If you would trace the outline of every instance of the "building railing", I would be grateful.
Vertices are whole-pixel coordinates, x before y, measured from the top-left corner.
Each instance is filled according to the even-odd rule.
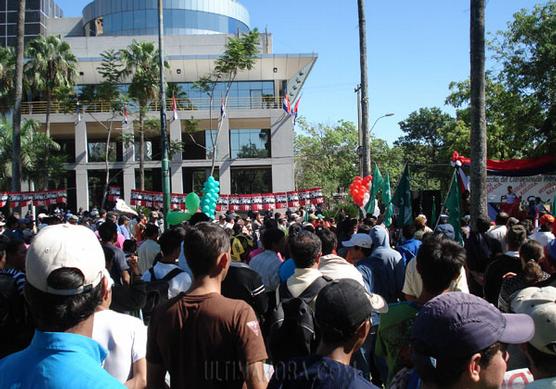
[[[112,112],[112,102],[108,101],[76,101],[72,102],[52,101],[50,112],[52,114],[70,114],[79,112],[106,113]],[[232,97],[228,98],[227,109],[276,109],[280,107],[280,97],[276,96],[263,96],[259,97]],[[209,100],[206,98],[176,98],[177,111],[186,111],[209,110]],[[22,102],[22,115],[41,114],[46,114],[48,103],[47,101]],[[137,104],[131,101],[126,103],[127,109],[130,114],[138,110]],[[148,105],[148,111],[159,111],[160,105],[158,101],[154,101]],[[214,99],[212,109],[217,112],[221,110],[221,103],[220,99]],[[170,113],[173,109],[173,100],[170,98],[166,100],[166,108]]]

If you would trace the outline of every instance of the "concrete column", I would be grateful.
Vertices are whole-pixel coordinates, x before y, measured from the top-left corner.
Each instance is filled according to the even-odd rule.
[[[135,158],[134,151],[134,142],[132,142],[126,147],[125,142],[123,145],[123,161],[129,163],[133,163]],[[122,124],[122,135],[127,136],[131,136],[129,135],[134,133],[134,131],[133,122],[130,121],[128,124]]]
[[[123,174],[123,194],[124,200],[129,206],[131,199],[131,190],[135,188],[135,149],[134,142],[132,142],[127,145],[123,143],[123,161],[125,162]],[[122,135],[127,136],[134,133],[133,121],[129,121],[129,124],[122,124]]]
[[[135,170],[132,164],[131,166],[124,168],[123,177],[124,194],[124,198],[125,202],[129,205],[131,200],[131,190],[136,188],[135,187]]]
[[[293,149],[294,133],[292,120],[290,116],[284,115],[282,111],[277,110],[273,110],[271,116],[271,145],[272,167],[272,184],[274,192],[293,191],[295,187]]]
[[[87,164],[87,128],[86,121],[83,119],[75,124],[75,160],[76,164]],[[83,209],[88,209],[88,206]]]
[[[183,193],[182,161],[182,153],[177,153],[172,156],[170,164],[171,184],[171,192],[176,193]],[[182,142],[182,137],[181,120],[174,120],[170,122],[169,133],[171,142]]]
[[[76,193],[77,209],[82,208],[88,210],[89,208],[89,204],[88,181],[88,173],[85,167],[76,169]]]
[[[222,127],[217,142],[217,150],[216,158],[219,169],[220,192],[224,194],[231,194],[231,180],[230,165],[231,161],[230,142],[230,129],[228,115],[223,120]]]

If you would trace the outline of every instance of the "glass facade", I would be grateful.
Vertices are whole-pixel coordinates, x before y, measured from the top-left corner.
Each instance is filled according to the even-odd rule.
[[[272,170],[270,166],[268,167],[258,167],[254,168],[246,167],[231,167],[231,193],[238,194],[265,193],[272,192]]]
[[[249,16],[247,11],[241,4],[234,0],[167,0],[164,4],[164,20],[165,34],[174,35],[224,33],[229,34],[249,31]],[[97,0],[86,6],[83,13],[86,35],[110,35],[114,36],[123,35],[156,35],[158,31],[158,0]]]
[[[105,162],[106,144],[106,140],[98,140],[90,139],[87,144],[88,162]],[[122,161],[122,150],[117,142],[110,142],[109,148],[108,159],[109,163],[110,162]]]
[[[271,150],[270,129],[230,129],[230,150],[232,159],[243,158],[267,158],[271,157]]]
[[[187,160],[203,160],[212,158],[212,140],[215,139],[217,131],[215,130],[210,131],[206,130],[192,132],[182,132],[182,140],[183,148],[182,159]]]

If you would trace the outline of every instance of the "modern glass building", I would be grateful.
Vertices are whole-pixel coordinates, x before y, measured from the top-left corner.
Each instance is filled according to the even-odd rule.
[[[48,33],[47,28],[49,18],[59,18],[63,17],[63,13],[60,7],[52,0],[26,0],[26,7],[25,38],[26,42],[40,35],[45,35]],[[0,0],[0,46],[10,46],[15,47],[17,42],[17,24],[18,18],[19,0]]]
[[[212,71],[215,60],[224,52],[228,36],[251,29],[248,11],[236,0],[164,0],[165,54],[169,67],[166,72],[166,79],[175,93],[178,119],[169,121],[170,141],[182,144],[182,149],[171,156],[171,190],[175,193],[187,193],[200,190],[211,169],[211,160],[214,155],[216,163],[214,175],[221,182],[221,194],[284,192],[294,190],[293,118],[282,109],[282,100],[287,94],[293,106],[317,58],[316,54],[272,53],[272,38],[270,34],[261,34],[258,56],[252,69],[239,73],[230,87],[225,115],[221,117],[221,103],[226,87],[224,79],[215,86],[212,110],[208,95],[195,87],[195,82]],[[55,102],[51,114],[51,137],[62,146],[61,153],[66,156],[66,177],[60,182],[51,184],[59,188],[67,188],[69,209],[98,207],[103,196],[105,176],[105,158],[107,149],[111,184],[120,187],[125,200],[129,202],[131,190],[140,187],[138,134],[137,127],[138,109],[132,100],[127,103],[128,123],[119,113],[114,118],[109,103],[89,102],[82,96],[79,102],[81,109],[67,109]],[[94,87],[103,81],[98,71],[104,51],[124,49],[135,40],[158,41],[157,0],[95,0],[84,8],[82,17],[50,19],[47,26],[50,33],[62,36],[78,59],[79,75],[77,82],[77,93]],[[156,131],[145,132],[145,190],[161,192],[161,135]],[[45,122],[46,104],[39,95],[35,101],[25,102],[23,106],[24,117]],[[159,118],[158,105],[154,101],[149,108],[148,117]],[[108,146],[106,127],[111,121],[113,130]],[[172,98],[167,99],[168,116],[172,118]],[[217,135],[215,129],[220,118],[223,130]],[[125,92],[131,80],[123,80],[121,87]]]
[[[249,15],[245,7],[235,0],[165,0],[164,5],[164,24],[166,35],[213,34],[234,34],[238,32],[245,32],[249,30]],[[158,33],[158,0],[95,0],[85,7],[83,11],[83,23],[86,36],[96,36],[103,35],[118,36],[125,35],[129,36],[154,35]]]

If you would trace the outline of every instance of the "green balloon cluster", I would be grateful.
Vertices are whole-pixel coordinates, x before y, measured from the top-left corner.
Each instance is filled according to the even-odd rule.
[[[176,225],[188,220],[198,211],[199,207],[201,201],[199,197],[196,193],[192,192],[187,195],[185,200],[186,204],[187,212],[175,211],[169,212],[166,217],[166,219],[169,225]]]
[[[204,184],[203,192],[203,196],[201,200],[201,209],[204,214],[213,219],[215,218],[215,213],[217,201],[219,197],[220,187],[219,182],[215,180],[213,176],[210,176]]]

